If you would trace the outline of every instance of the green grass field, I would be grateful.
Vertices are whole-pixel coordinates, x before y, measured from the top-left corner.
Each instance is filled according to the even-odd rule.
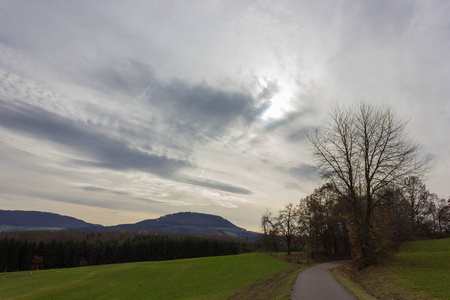
[[[0,299],[6,299],[228,299],[240,290],[265,278],[292,268],[292,264],[269,255],[259,254],[244,254],[242,255],[200,258],[157,262],[146,262],[84,267],[76,268],[6,273],[0,273]]]
[[[450,299],[450,238],[446,239],[417,241],[406,244],[404,249],[395,255],[393,261],[393,273],[403,279],[404,283],[409,289],[425,293],[433,297],[444,299]]]
[[[437,240],[425,240],[406,243],[388,262],[382,265],[369,267],[361,272],[356,274],[342,268],[332,273],[350,290],[354,293],[360,295],[358,299],[375,299],[363,294],[369,293],[379,299],[450,299],[450,238]]]

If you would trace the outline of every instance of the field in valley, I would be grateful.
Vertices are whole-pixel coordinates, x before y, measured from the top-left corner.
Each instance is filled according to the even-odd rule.
[[[294,265],[283,260],[269,255],[261,254],[245,254],[241,255],[188,259],[167,261],[131,263],[62,269],[0,273],[0,294],[2,299],[228,299],[242,289],[263,279],[292,269]]]

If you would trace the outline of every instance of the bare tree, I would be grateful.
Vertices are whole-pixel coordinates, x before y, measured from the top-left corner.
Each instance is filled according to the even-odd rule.
[[[270,251],[269,250],[272,245],[273,251],[278,252],[279,229],[276,223],[274,218],[270,212],[266,210],[265,214],[261,217],[261,228],[263,231],[263,235],[264,243],[266,247],[266,251]]]
[[[428,200],[425,204],[424,210],[425,214],[428,218],[428,220],[426,221],[429,226],[429,230],[433,233],[439,232],[438,231],[438,215],[440,207],[440,202],[442,201],[446,201],[443,199],[439,199],[439,198],[436,194],[427,192],[428,196]]]
[[[440,233],[445,233],[449,234],[450,232],[450,196],[447,202],[443,199],[440,201],[438,209],[438,217],[437,215],[438,220],[438,224]]]
[[[416,176],[410,176],[406,177],[402,183],[402,192],[401,194],[403,199],[409,204],[410,208],[410,219],[414,227],[417,227],[417,224],[421,223],[423,216],[422,216],[427,208],[427,204],[430,202],[428,198],[431,196],[424,183]]]
[[[285,205],[285,208],[279,211],[279,215],[276,219],[277,221],[276,223],[278,228],[287,247],[287,253],[291,255],[291,250],[293,241],[298,229],[298,222],[297,215],[295,207],[292,203],[288,203],[290,204]]]
[[[269,243],[270,223],[271,216],[270,212],[266,210],[265,214],[261,217],[261,228],[263,232],[263,237],[264,243],[266,247],[266,251],[269,251]]]
[[[353,217],[357,227],[356,234],[356,247],[360,248],[363,266],[370,264],[369,257],[371,249],[369,239],[372,223],[372,213],[374,209],[384,197],[383,193],[388,186],[398,183],[406,177],[416,175],[423,172],[430,158],[420,159],[418,154],[419,146],[407,138],[406,129],[407,123],[398,118],[394,112],[387,106],[377,107],[363,103],[356,107],[335,108],[330,115],[331,119],[327,126],[322,129],[317,129],[309,135],[316,164],[322,177],[331,182],[339,194],[352,204]]]

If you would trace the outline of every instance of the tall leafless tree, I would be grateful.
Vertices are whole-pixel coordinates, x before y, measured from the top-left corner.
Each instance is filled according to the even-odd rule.
[[[428,201],[431,195],[424,184],[419,177],[415,176],[409,176],[404,179],[401,186],[401,194],[403,199],[409,204],[410,208],[409,215],[410,213],[410,219],[414,227],[422,221],[421,216],[427,208],[427,204],[431,201]]]
[[[279,215],[276,219],[276,224],[286,245],[287,249],[287,254],[291,254],[291,250],[294,238],[298,230],[298,221],[297,214],[295,206],[291,203],[285,205],[285,208],[279,211]]]
[[[266,247],[266,251],[269,251],[269,241],[271,216],[270,212],[266,210],[265,214],[261,217],[261,228],[263,232],[263,240]]]
[[[273,214],[266,210],[265,214],[261,217],[261,228],[263,232],[263,240],[266,247],[266,251],[269,251],[271,247],[275,252],[278,252],[279,236],[279,228],[275,217],[271,216]]]
[[[446,202],[443,198],[439,205],[438,210],[438,217],[437,215],[438,221],[438,225],[440,233],[445,233],[450,234],[450,196],[449,198]]]
[[[361,102],[358,106],[342,107],[336,106],[330,115],[330,120],[325,128],[317,129],[309,135],[316,164],[322,177],[331,182],[340,195],[350,202],[357,225],[357,247],[360,247],[364,267],[369,264],[368,258],[370,250],[369,239],[373,210],[383,198],[386,187],[398,183],[406,177],[417,175],[423,172],[430,158],[421,159],[419,155],[419,145],[407,138],[406,123],[401,119],[387,106],[378,107]]]

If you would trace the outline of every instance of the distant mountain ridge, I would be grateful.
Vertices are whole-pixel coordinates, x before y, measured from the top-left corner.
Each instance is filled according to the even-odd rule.
[[[94,232],[111,231],[146,232],[153,233],[165,233],[185,235],[210,236],[255,239],[258,234],[238,227],[222,217],[214,215],[191,212],[184,212],[166,215],[156,219],[150,219],[141,221],[134,224],[123,224],[112,226],[105,226],[93,224],[71,217],[53,213],[33,211],[14,211],[0,210],[0,231],[11,231],[41,229],[44,228],[48,230],[78,230]]]
[[[38,211],[4,210],[0,210],[0,225],[6,226],[23,227],[44,227],[65,228],[69,228],[78,229],[95,226],[101,226],[94,224],[88,223],[82,220],[67,216],[60,215],[55,213],[44,212]]]

